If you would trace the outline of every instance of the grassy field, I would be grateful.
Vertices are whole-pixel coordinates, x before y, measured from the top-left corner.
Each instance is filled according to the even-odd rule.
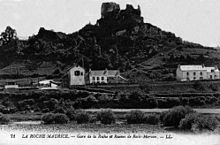
[[[167,132],[166,130],[158,125],[138,124],[134,124],[130,125],[123,123],[118,123],[110,125],[105,125],[96,123],[82,124],[77,124],[73,122],[66,124],[61,124],[45,125],[41,124],[37,125],[29,124],[31,125],[24,124],[26,125],[18,124],[16,125],[0,126],[0,130],[14,130],[31,131],[36,132],[34,131],[47,132],[94,132],[111,133],[115,132],[126,133],[147,132],[155,132]]]

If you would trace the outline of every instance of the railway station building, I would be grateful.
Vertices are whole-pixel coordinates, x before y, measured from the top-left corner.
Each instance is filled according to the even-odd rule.
[[[202,80],[215,80],[220,79],[220,75],[219,70],[217,67],[218,66],[210,67],[206,67],[203,65],[178,65],[178,67],[176,71],[176,79],[179,81],[185,81]]]

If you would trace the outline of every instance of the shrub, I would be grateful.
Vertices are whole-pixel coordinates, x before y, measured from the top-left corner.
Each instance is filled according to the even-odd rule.
[[[162,120],[163,120],[163,124],[166,126],[171,126],[178,127],[179,123],[187,114],[195,112],[189,107],[178,106],[176,107],[175,107],[166,112]]]
[[[216,118],[212,117],[208,116],[210,117],[204,116],[200,116],[200,117],[195,120],[197,121],[193,124],[192,129],[192,131],[197,131],[197,130],[201,131],[202,130],[208,130],[213,131],[217,128],[218,122]]]
[[[90,117],[88,113],[84,111],[79,111],[81,112],[77,112],[76,117],[77,118],[75,118],[78,124],[87,123],[90,121]]]
[[[77,98],[77,99],[74,105],[75,108],[90,108],[96,105],[98,101],[93,95],[89,95],[88,97],[82,98]]]
[[[135,91],[136,92],[132,92],[128,97],[129,100],[134,103],[138,103],[142,101],[143,99],[142,93],[141,95],[140,93]]]
[[[219,90],[218,85],[212,83],[212,84],[209,85],[209,88],[213,91],[218,91]]]
[[[56,113],[61,113],[65,114],[66,112],[66,111],[62,106],[56,105],[56,106],[53,112]]]
[[[208,130],[214,131],[217,127],[218,123],[217,119],[213,117],[203,116],[196,113],[192,113],[187,115],[186,116],[186,117],[180,121],[179,128],[181,129],[194,131],[195,133],[195,131]]]
[[[72,108],[68,109],[67,108],[66,114],[71,121],[74,120],[75,120],[76,116],[76,111]]]
[[[110,110],[103,110],[97,114],[97,120],[98,120],[103,124],[110,124],[115,123],[115,117],[114,113]]]
[[[147,84],[141,84],[140,83],[139,88],[146,93],[149,93],[151,89],[151,87]]]
[[[158,102],[155,98],[151,97],[152,98],[146,98],[145,103],[145,107],[148,108],[154,108],[158,107]]]
[[[207,104],[213,104],[217,102],[218,100],[216,97],[212,96],[207,96],[205,102]]]
[[[3,105],[0,105],[0,112],[6,114],[4,113],[8,113],[8,109]]]
[[[189,98],[189,102],[190,106],[202,106],[206,104],[205,99],[204,97],[191,97],[193,98]]]
[[[167,105],[169,108],[180,105],[180,99],[178,98],[167,98]]]
[[[156,114],[149,114],[151,115],[146,115],[144,121],[144,123],[155,125],[159,123],[159,119],[160,120],[158,115]]]
[[[168,112],[164,111],[160,113],[159,118],[162,123],[164,119],[164,118],[167,113]]]
[[[54,122],[54,114],[52,113],[46,113],[48,114],[43,115],[41,119],[44,123],[45,124],[53,124]]]
[[[9,123],[10,119],[4,115],[5,114],[0,113],[0,124],[5,124]]]
[[[45,124],[63,124],[68,123],[69,119],[65,114],[57,113],[56,114],[52,113],[48,113],[42,116],[42,120],[44,123]]]
[[[193,85],[193,88],[199,91],[204,91],[206,88],[205,87],[200,81],[196,81]]]
[[[53,98],[48,99],[50,100],[43,101],[43,103],[44,107],[48,108],[50,110],[54,110],[55,109],[57,104],[58,104],[58,100]]]
[[[126,119],[128,124],[136,124],[143,123],[145,119],[144,113],[142,111],[136,110],[132,110],[134,111],[130,111],[126,116]]]
[[[65,124],[69,122],[69,118],[64,114],[60,113],[56,113],[54,116],[55,125],[56,124]]]
[[[192,126],[195,122],[195,121],[198,117],[198,114],[196,113],[192,113],[188,114],[184,117],[186,118],[181,119],[181,120],[179,124],[179,128],[185,130],[191,130]]]

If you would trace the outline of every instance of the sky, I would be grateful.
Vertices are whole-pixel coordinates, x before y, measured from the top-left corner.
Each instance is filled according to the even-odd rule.
[[[4,32],[6,26],[10,26],[16,30],[19,37],[27,37],[37,33],[40,27],[43,27],[47,29],[61,32],[70,33],[77,31],[90,22],[95,25],[97,19],[101,18],[101,4],[104,2],[115,2],[120,4],[121,10],[125,8],[126,4],[132,4],[136,9],[139,4],[141,8],[141,13],[144,18],[144,22],[152,24],[159,27],[163,30],[172,32],[176,34],[176,36],[180,37],[184,40],[201,44],[207,46],[211,46],[215,47],[220,44],[220,0],[0,0],[0,32]]]

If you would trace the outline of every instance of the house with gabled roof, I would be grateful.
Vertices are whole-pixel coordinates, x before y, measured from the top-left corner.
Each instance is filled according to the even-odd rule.
[[[89,83],[92,84],[100,83],[101,84],[117,83],[121,83],[127,81],[127,79],[126,79],[120,75],[120,71],[118,70],[107,70],[109,69],[101,70],[91,70],[90,68],[89,73]]]

